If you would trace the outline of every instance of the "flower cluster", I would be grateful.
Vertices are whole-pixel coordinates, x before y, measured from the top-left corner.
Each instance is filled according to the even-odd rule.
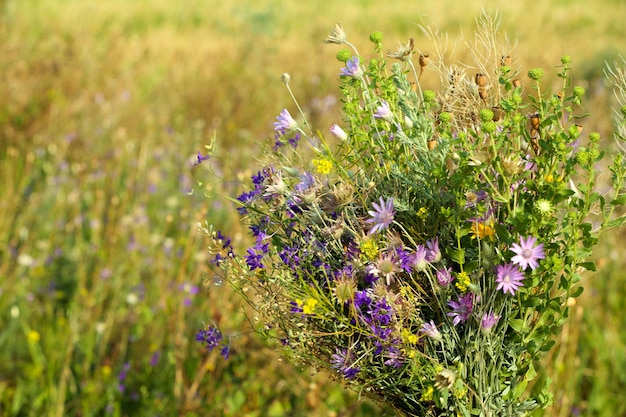
[[[222,233],[212,233],[214,260],[232,286],[256,288],[255,297],[249,299],[276,337],[300,360],[326,370],[408,415],[433,416],[481,415],[490,416],[519,415],[550,402],[547,394],[526,394],[526,386],[536,375],[532,362],[550,348],[568,310],[568,300],[583,291],[578,286],[580,268],[594,268],[587,259],[600,231],[618,224],[611,211],[620,203],[626,170],[616,162],[613,171],[614,199],[596,194],[594,165],[602,157],[595,132],[584,139],[577,124],[582,95],[570,89],[569,60],[562,60],[563,89],[554,95],[540,92],[542,71],[532,70],[529,102],[525,101],[519,73],[508,66],[508,59],[490,66],[480,61],[481,72],[470,78],[463,68],[420,58],[419,76],[412,63],[414,40],[386,56],[399,61],[389,64],[383,56],[365,62],[339,24],[325,42],[351,47],[351,55],[338,70],[344,117],[329,128],[333,141],[306,134],[285,108],[276,119],[274,144],[267,151],[268,162],[251,178],[249,187],[237,197],[239,217],[249,230],[252,244],[238,255]],[[421,90],[420,83],[428,64],[442,77],[442,91]],[[197,337],[212,350],[221,340],[207,330]],[[382,34],[372,36],[377,52],[381,50]],[[589,222],[590,213],[598,214],[596,230]]]

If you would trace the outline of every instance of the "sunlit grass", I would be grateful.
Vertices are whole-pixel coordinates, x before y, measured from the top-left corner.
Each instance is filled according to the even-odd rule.
[[[477,2],[460,6],[458,1],[330,2],[321,12],[316,2],[230,1],[168,1],[0,0],[0,327],[0,415],[259,415],[375,415],[374,405],[356,403],[356,396],[323,378],[284,364],[275,348],[252,335],[240,300],[213,280],[203,239],[195,225],[204,220],[232,230],[229,203],[220,193],[232,194],[236,184],[209,179],[202,167],[192,168],[192,158],[216,134],[220,159],[211,162],[220,170],[246,178],[254,170],[259,141],[268,138],[274,116],[291,102],[279,79],[284,71],[292,74],[292,85],[314,125],[323,130],[336,120],[335,82],[340,65],[332,65],[335,49],[320,43],[335,22],[340,20],[353,39],[363,39],[362,50],[370,32],[381,29],[387,46],[414,36],[417,47],[428,53],[429,46],[415,24],[434,24],[456,36],[471,29],[481,9]],[[559,399],[554,412],[569,416],[572,406],[586,411],[582,415],[618,415],[626,412],[620,393],[625,385],[625,334],[618,318],[624,308],[624,283],[618,249],[607,244],[604,268],[587,279],[591,287],[573,312],[570,329],[549,367]],[[588,110],[598,117],[584,127],[609,137],[609,93],[589,77],[600,72],[605,59],[613,60],[624,44],[622,17],[626,15],[626,3],[613,1],[587,2],[578,0],[541,2],[537,4],[482,2],[487,9],[499,7],[504,31],[520,41],[516,50],[522,67],[558,65],[561,54],[572,55],[575,81],[589,88]],[[234,352],[229,362],[205,353],[192,339],[205,320],[216,320],[223,329],[232,329]],[[454,53],[466,54],[459,43]]]

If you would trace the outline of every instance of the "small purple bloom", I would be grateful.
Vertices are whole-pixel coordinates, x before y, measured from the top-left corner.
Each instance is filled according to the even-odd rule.
[[[440,286],[447,288],[453,282],[454,278],[451,268],[447,268],[447,269],[442,268],[442,269],[437,270],[436,275],[437,280]]]
[[[389,105],[386,101],[382,101],[380,105],[378,106],[374,115],[375,118],[386,120],[390,120],[393,119],[393,114]]]
[[[200,164],[204,161],[210,159],[211,156],[209,155],[204,156],[199,152],[198,151],[196,161],[194,161],[193,165],[196,166]]]
[[[442,340],[442,336],[433,320],[430,320],[430,322],[424,322],[420,329],[420,333],[421,333],[435,340],[440,341]]]
[[[441,253],[439,247],[438,237],[427,241],[426,244],[426,261],[433,263],[441,260]]]
[[[517,255],[510,259],[515,264],[519,265],[524,270],[529,267],[533,270],[539,267],[538,260],[545,258],[544,245],[540,244],[535,245],[537,241],[536,237],[531,236],[526,238],[520,237],[520,245],[514,243],[511,248],[511,251]]]
[[[498,265],[496,268],[496,276],[497,274],[496,282],[498,283],[497,290],[502,290],[505,295],[508,291],[512,296],[520,287],[524,286],[522,282],[524,278],[524,275],[514,263],[510,263],[503,265]]]
[[[343,374],[346,379],[353,379],[360,370],[360,368],[354,366],[353,360],[353,355],[346,350],[348,349],[341,349],[343,350],[336,349],[336,353],[331,355],[331,367],[339,370]]]
[[[347,76],[355,78],[359,78],[363,77],[364,73],[363,69],[361,68],[360,61],[358,57],[353,57],[346,62],[346,67],[341,69],[340,75]]]
[[[380,205],[374,202],[373,204],[374,210],[372,211],[368,211],[368,214],[373,218],[366,220],[366,223],[375,223],[372,227],[369,232],[370,235],[385,229],[393,222],[395,213],[394,208],[393,198],[389,198],[385,202],[381,196],[380,199]]]
[[[468,293],[458,297],[457,301],[449,301],[448,304],[454,311],[447,313],[448,316],[453,317],[453,325],[455,326],[460,323],[468,320],[471,315],[473,311],[474,293]]]
[[[484,314],[481,320],[481,327],[483,331],[488,332],[497,324],[500,318],[501,317],[492,312],[489,312]]]
[[[205,330],[200,329],[195,336],[195,340],[204,345],[210,351],[217,347],[222,341],[223,335],[216,326],[210,326]]]
[[[277,118],[276,117],[277,121],[273,123],[274,125],[274,130],[282,135],[293,132],[298,128],[298,123],[293,118],[290,114],[287,109],[283,109]]]
[[[347,139],[348,138],[348,134],[338,125],[337,124],[333,124],[330,128],[331,133],[336,137],[341,140],[343,141]]]

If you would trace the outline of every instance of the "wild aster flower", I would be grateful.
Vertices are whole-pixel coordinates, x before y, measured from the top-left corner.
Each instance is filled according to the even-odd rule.
[[[388,121],[393,119],[393,114],[389,105],[386,101],[382,101],[382,103],[378,106],[374,115],[374,117],[379,119],[388,120]]]
[[[380,199],[380,205],[374,202],[373,204],[374,210],[372,211],[368,211],[368,214],[373,218],[366,220],[366,223],[372,223],[374,224],[369,232],[370,235],[383,230],[387,228],[393,221],[395,213],[394,209],[393,198],[388,198],[385,202],[381,196]]]
[[[442,288],[447,288],[454,280],[454,275],[453,277],[451,268],[443,269],[444,268],[437,270],[436,274],[436,278],[440,286],[444,287]]]
[[[536,245],[537,239],[532,236],[526,238],[520,237],[520,243],[518,244],[514,243],[511,248],[511,251],[517,254],[510,260],[515,264],[519,265],[524,270],[529,267],[533,270],[539,267],[538,260],[545,258],[545,254],[543,249],[544,245],[540,243]]]
[[[330,128],[330,132],[336,137],[342,141],[347,139],[348,138],[348,134],[338,125],[337,124],[333,124]]]
[[[427,249],[422,245],[418,245],[414,253],[409,254],[407,258],[407,267],[411,270],[407,271],[414,270],[420,272],[425,271],[428,265],[427,256]]]
[[[496,268],[496,276],[497,274],[496,282],[498,283],[497,290],[502,290],[505,295],[508,291],[512,296],[520,287],[524,286],[522,282],[524,278],[524,276],[517,266],[513,263],[509,263],[504,265],[498,265]]]
[[[473,293],[469,293],[458,297],[457,301],[449,301],[447,305],[453,309],[453,311],[446,314],[453,318],[453,325],[455,326],[460,323],[466,321],[471,315],[473,311],[473,305],[474,297]]]
[[[430,322],[424,322],[420,329],[420,333],[421,333],[437,341],[441,341],[442,339],[441,333],[439,331],[433,320],[430,320]]]
[[[481,320],[481,329],[485,332],[490,332],[493,327],[497,324],[500,318],[501,317],[492,312],[489,312],[484,314]]]
[[[276,117],[277,121],[273,123],[275,131],[283,135],[296,131],[298,127],[298,123],[293,118],[290,114],[287,109],[283,109],[280,114]]]
[[[360,64],[360,61],[358,57],[353,57],[346,62],[346,67],[341,69],[340,76],[347,76],[355,78],[363,78],[364,72]]]
[[[433,263],[437,262],[441,260],[441,253],[439,247],[438,236],[434,239],[428,240],[426,243],[426,261]]]
[[[399,266],[400,259],[394,251],[391,251],[386,253],[381,253],[378,260],[375,263],[372,268],[369,269],[369,273],[374,275],[378,277],[384,277],[386,281],[387,285],[390,285],[396,273],[401,271],[400,264]]]

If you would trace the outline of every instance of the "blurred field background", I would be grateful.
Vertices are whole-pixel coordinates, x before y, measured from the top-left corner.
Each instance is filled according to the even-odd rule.
[[[336,83],[341,65],[334,58],[338,47],[320,42],[338,20],[364,56],[372,51],[367,36],[376,29],[383,32],[387,49],[414,36],[419,50],[428,53],[429,46],[415,24],[434,25],[454,38],[471,34],[482,7],[501,14],[503,32],[519,42],[513,53],[524,73],[529,67],[543,67],[549,75],[564,54],[572,56],[574,82],[587,88],[585,107],[594,115],[584,122],[586,133],[599,130],[609,151],[613,149],[610,116],[611,93],[601,79],[604,64],[626,54],[626,3],[621,0],[555,0],[536,2],[463,2],[447,0],[377,2],[369,0],[335,2],[248,0],[135,0],[0,0],[0,416],[349,416],[393,415],[325,377],[287,364],[273,346],[252,333],[242,302],[209,271],[205,237],[197,232],[197,222],[207,220],[242,244],[246,232],[237,227],[232,205],[221,194],[234,195],[238,184],[209,177],[206,169],[191,166],[195,156],[216,135],[219,155],[208,163],[226,178],[247,178],[254,170],[260,142],[271,139],[272,122],[283,107],[294,109],[279,75],[290,72],[293,88],[314,127],[323,132],[339,120]],[[555,404],[544,416],[626,416],[626,329],[622,323],[626,302],[623,237],[606,234],[596,255],[600,272],[586,275],[586,291],[575,306],[557,347],[546,359],[543,372],[553,380]],[[211,320],[232,337],[233,352],[228,362],[194,343],[195,330]],[[457,45],[455,57],[464,57],[464,45]]]

